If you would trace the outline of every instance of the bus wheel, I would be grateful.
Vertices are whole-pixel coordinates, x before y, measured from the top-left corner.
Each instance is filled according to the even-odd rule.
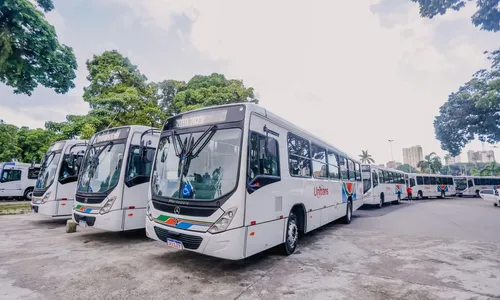
[[[349,200],[347,203],[346,214],[343,218],[342,221],[342,223],[346,224],[350,224],[352,219],[352,201]]]
[[[401,199],[401,195],[399,192],[397,195],[397,201],[396,199],[395,204],[399,205],[401,202],[400,203]]]
[[[418,191],[418,199],[421,200],[423,199],[423,195],[422,191]]]
[[[476,190],[476,195],[474,196],[479,197],[480,197],[479,192],[479,190]]]
[[[446,196],[444,191],[441,191],[441,198],[444,199],[445,197]]]
[[[298,240],[299,231],[297,223],[297,216],[292,212],[291,212],[288,219],[287,226],[285,243],[282,246],[282,252],[286,255],[290,255],[294,253],[296,249]]]
[[[497,207],[498,207],[498,203],[494,203],[494,206]]]
[[[32,198],[33,193],[33,189],[34,188],[30,187],[26,189],[24,193],[24,196],[23,196],[25,200],[31,200]]]
[[[378,207],[379,209],[383,207],[384,203],[384,194],[381,194],[380,199],[380,201]]]

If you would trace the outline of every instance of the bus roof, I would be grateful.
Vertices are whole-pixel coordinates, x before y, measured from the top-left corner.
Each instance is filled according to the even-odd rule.
[[[210,109],[227,107],[238,106],[245,106],[247,111],[252,112],[259,114],[294,133],[315,143],[326,148],[329,148],[342,155],[360,164],[360,161],[356,159],[352,156],[343,151],[320,138],[314,135],[286,120],[282,118],[270,111],[256,104],[252,103],[234,103],[232,104],[228,104],[205,107],[189,111],[174,116],[172,117],[177,117],[187,113],[191,113],[205,110]]]
[[[387,171],[394,172],[402,173],[406,173],[406,172],[399,170],[391,168],[384,167],[374,164],[362,164],[362,166],[370,166],[373,170],[373,168]]]

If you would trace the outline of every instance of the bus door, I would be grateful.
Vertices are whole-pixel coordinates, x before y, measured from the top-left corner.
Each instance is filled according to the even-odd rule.
[[[123,164],[121,167],[125,169],[125,174],[122,197],[123,221],[122,226],[124,230],[130,230],[144,228],[144,223],[146,208],[148,197],[148,192],[150,177],[152,166],[152,160],[147,159],[154,157],[154,152],[158,143],[158,136],[152,136],[153,131],[147,130],[149,134],[145,135],[141,142],[143,132],[133,132],[131,143],[128,148],[128,153],[124,153]],[[151,154],[146,158],[146,152]]]

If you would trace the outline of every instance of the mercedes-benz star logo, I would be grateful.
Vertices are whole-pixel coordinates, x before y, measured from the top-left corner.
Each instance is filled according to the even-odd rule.
[[[176,214],[180,214],[180,207],[176,206],[174,209],[174,213]]]

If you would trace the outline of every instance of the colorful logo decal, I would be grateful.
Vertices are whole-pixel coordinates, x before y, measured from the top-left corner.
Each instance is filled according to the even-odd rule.
[[[398,193],[403,193],[403,190],[401,185],[399,184],[398,183],[395,187],[395,191],[396,195]]]
[[[192,226],[212,227],[213,223],[200,221],[184,219],[176,218],[170,216],[164,215],[159,215],[155,220],[155,222],[165,225],[182,229],[188,229]]]
[[[75,210],[86,213],[91,213],[93,209],[91,208],[86,207],[82,205],[78,205],[74,207],[74,211]]]
[[[448,192],[448,186],[446,185],[439,185],[437,187],[437,191],[439,192],[444,192],[442,191],[447,192]]]
[[[353,202],[354,201],[356,200],[356,196],[355,183],[353,182],[344,182],[342,186],[342,203],[347,203],[349,197],[352,197]]]
[[[314,196],[316,196],[318,198],[322,196],[326,196],[330,193],[329,192],[328,188],[323,188],[323,186],[321,185],[318,187],[314,187]]]

